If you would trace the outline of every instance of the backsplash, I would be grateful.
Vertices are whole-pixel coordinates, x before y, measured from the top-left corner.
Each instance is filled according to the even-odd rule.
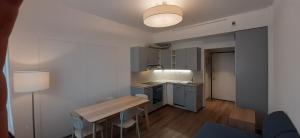
[[[161,81],[192,81],[197,83],[201,83],[203,82],[202,78],[202,74],[201,71],[179,71],[169,70],[165,71],[159,70],[160,71],[154,70],[156,71],[150,70],[152,71],[133,72],[131,74],[131,82],[134,83],[152,82]]]

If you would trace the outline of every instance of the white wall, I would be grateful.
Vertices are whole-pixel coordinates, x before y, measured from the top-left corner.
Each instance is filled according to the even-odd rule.
[[[119,96],[129,94],[130,79],[129,48],[131,46],[143,45],[151,41],[149,37],[151,34],[93,15],[74,9],[66,5],[63,1],[53,0],[26,0],[22,6],[18,20],[10,42],[10,51],[11,55],[12,71],[21,70],[48,70],[51,74],[51,88],[43,93],[36,94],[36,107],[37,133],[39,137],[50,138],[61,137],[67,135],[70,131],[70,121],[68,117],[70,111],[75,108],[101,100],[108,96]],[[272,7],[260,10],[241,14],[194,25],[163,32],[152,34],[153,42],[162,42],[179,40],[206,36],[263,26],[270,26]],[[14,119],[16,136],[21,137],[28,138],[32,137],[31,108],[31,98],[30,94],[14,94],[13,103]],[[211,43],[208,41],[191,41],[190,46],[196,45],[203,48],[208,47],[219,47],[222,43]],[[187,46],[185,41],[176,43],[175,49]],[[231,21],[237,21],[237,26],[231,27]],[[229,40],[227,46],[233,44]],[[273,55],[271,50],[268,55]],[[269,66],[273,66],[271,61]],[[271,43],[269,47],[273,47]]]
[[[272,92],[272,96],[270,106],[271,111],[281,110],[285,111],[291,118],[296,127],[300,130],[300,112],[299,108],[300,102],[299,98],[300,96],[300,84],[299,86],[300,78],[300,74],[299,72],[300,68],[300,64],[299,60],[300,58],[299,53],[300,49],[299,42],[300,27],[299,29],[300,19],[298,15],[296,14],[300,12],[300,0],[275,0],[274,7],[274,81],[274,92]]]
[[[41,138],[56,138],[65,136],[71,134],[71,122],[69,114],[74,109],[103,100],[107,97],[128,95],[130,87],[130,46],[144,45],[150,41],[149,34],[140,30],[70,8],[62,2],[57,0],[26,0],[22,6],[19,17],[17,21],[15,29],[10,40],[11,72],[22,70],[44,70],[50,72],[50,89],[39,93],[35,94],[35,106],[36,126],[37,136]],[[32,138],[31,99],[31,94],[19,94],[13,93],[13,111],[15,131],[16,138]]]

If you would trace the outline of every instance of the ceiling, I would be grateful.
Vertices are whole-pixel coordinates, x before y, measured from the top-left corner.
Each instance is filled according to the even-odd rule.
[[[241,13],[245,12],[259,9],[264,8],[272,4],[273,0],[65,0],[66,4],[71,7],[92,14],[130,26],[142,29],[142,30],[154,32],[161,31],[187,25],[195,24],[201,22],[219,18]],[[182,7],[184,12],[183,18],[183,22],[177,25],[172,27],[164,28],[157,29],[148,27],[143,24],[143,19],[142,15],[144,10],[148,8],[156,5],[161,3],[164,2],[171,4],[174,4]]]

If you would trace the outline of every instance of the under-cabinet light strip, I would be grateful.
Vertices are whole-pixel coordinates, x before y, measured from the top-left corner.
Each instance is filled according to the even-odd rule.
[[[180,73],[190,73],[193,71],[189,70],[154,70],[154,73],[164,73],[162,72],[170,73],[172,72],[177,73],[175,72]]]

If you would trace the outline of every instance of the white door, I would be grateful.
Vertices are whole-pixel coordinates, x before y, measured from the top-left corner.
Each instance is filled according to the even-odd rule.
[[[235,101],[236,97],[235,83],[235,54],[233,53],[213,53],[212,56],[212,98],[230,101]]]

